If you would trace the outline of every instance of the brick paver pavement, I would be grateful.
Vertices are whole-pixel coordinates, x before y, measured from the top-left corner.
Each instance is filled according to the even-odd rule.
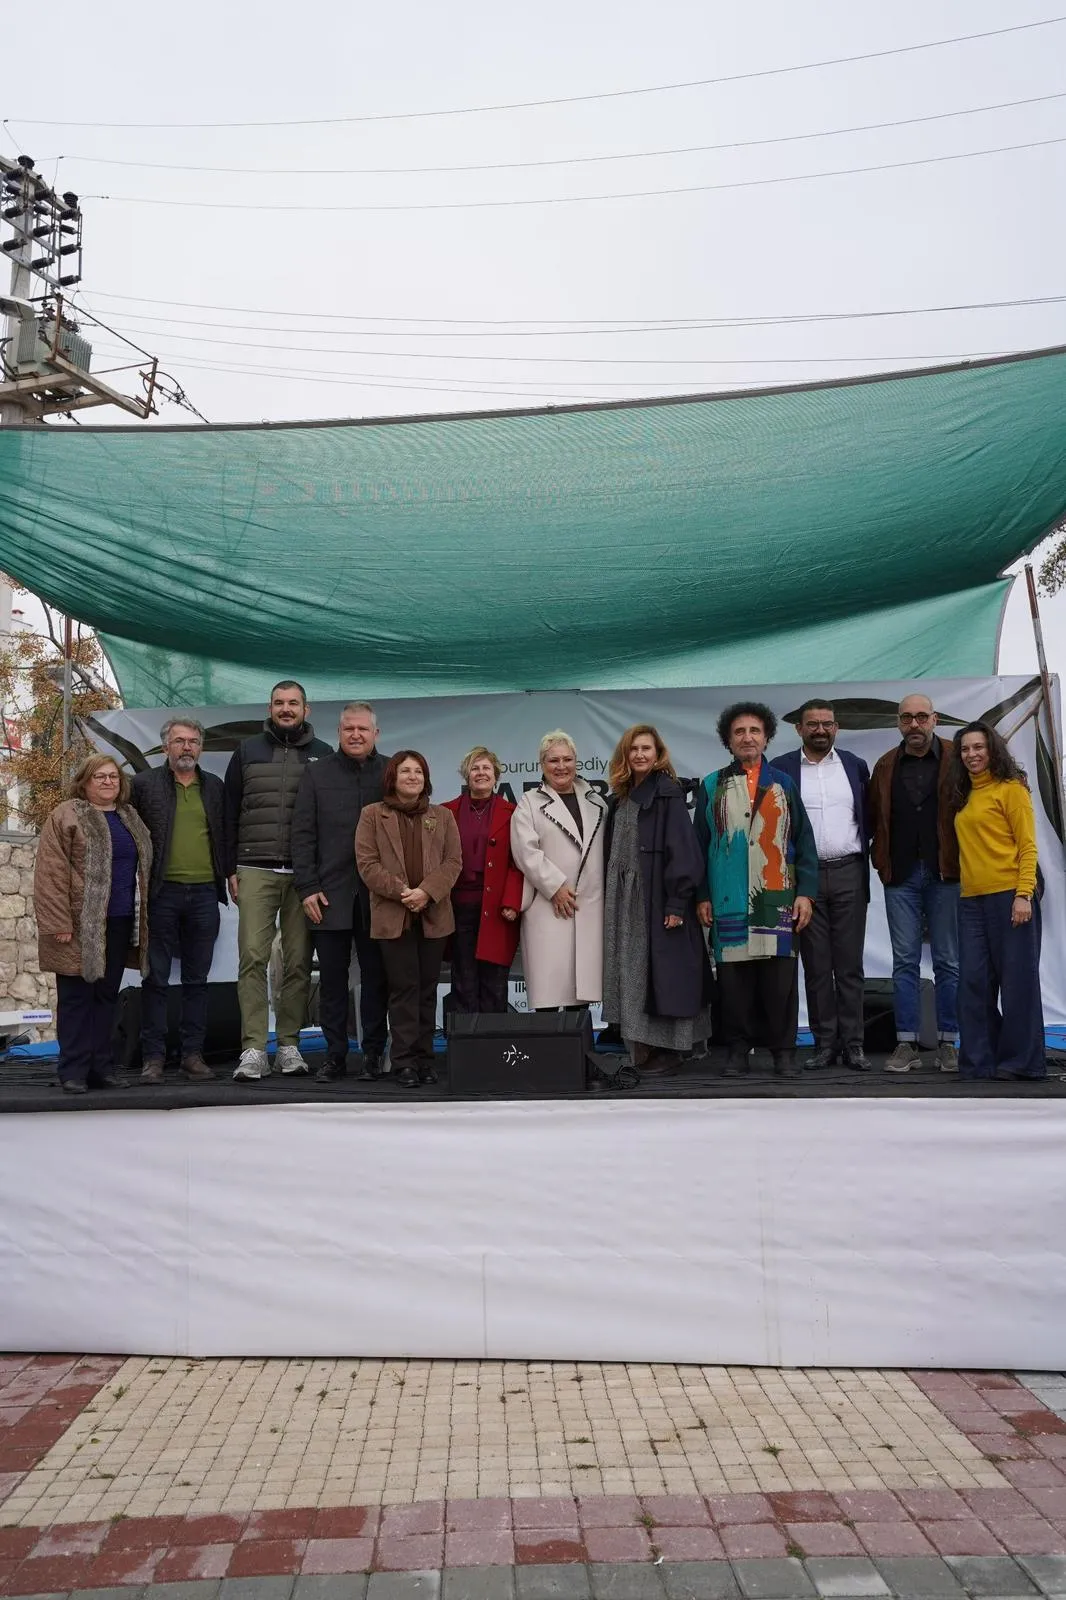
[[[297,1507],[411,1502],[445,1497],[723,1494],[765,1491],[997,1487],[1005,1483],[995,1467],[905,1373],[556,1363],[341,1360],[204,1360],[128,1359],[17,1488],[6,1509],[25,1524],[178,1514],[234,1514]]]
[[[513,1363],[169,1361],[0,1356],[0,1595],[75,1595],[81,1600],[678,1600],[817,1600],[1066,1596],[1066,1420],[1013,1377],[1003,1373],[787,1372],[763,1369]],[[1028,1375],[1051,1402],[1063,1399],[1062,1375]],[[629,1489],[603,1487],[612,1464],[629,1473]]]

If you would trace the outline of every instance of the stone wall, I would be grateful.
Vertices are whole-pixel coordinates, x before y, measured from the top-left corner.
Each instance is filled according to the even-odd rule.
[[[37,836],[0,833],[0,1009],[44,1008],[55,1012],[55,983],[53,975],[40,973],[37,960],[37,932],[33,906],[33,875],[37,844]],[[35,1030],[34,1036],[40,1039],[54,1039],[54,1026]]]

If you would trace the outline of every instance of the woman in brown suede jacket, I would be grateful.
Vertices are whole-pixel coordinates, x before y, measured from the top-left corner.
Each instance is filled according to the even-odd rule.
[[[379,942],[387,979],[392,1059],[398,1082],[407,1086],[437,1082],[432,1058],[437,989],[445,944],[455,925],[449,894],[462,868],[461,840],[455,818],[445,807],[430,805],[431,784],[428,763],[418,751],[401,750],[391,758],[383,777],[383,800],[363,808],[355,835],[357,871],[370,892],[371,936]]]
[[[123,968],[147,969],[147,895],[152,859],[152,844],[146,827],[129,803],[130,783],[113,758],[98,754],[87,757],[76,770],[68,797],[49,814],[40,835],[34,876],[34,906],[38,929],[38,966],[57,975],[56,1029],[60,1048],[59,1079],[65,1093],[112,1085],[112,1035]]]

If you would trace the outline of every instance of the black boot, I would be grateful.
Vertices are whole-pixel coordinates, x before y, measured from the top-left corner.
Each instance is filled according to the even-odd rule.
[[[356,1076],[359,1081],[367,1081],[380,1079],[385,1075],[385,1071],[381,1054],[371,1051],[367,1051],[362,1054]]]
[[[408,1088],[419,1087],[421,1082],[418,1070],[414,1065],[406,1065],[394,1074],[396,1082],[402,1086]]]
[[[324,1063],[315,1074],[315,1081],[324,1083],[339,1081],[347,1076],[347,1062],[345,1057],[335,1056],[327,1056]]]
[[[438,1074],[433,1060],[425,1060],[419,1064],[417,1069],[419,1082],[422,1086],[434,1085],[438,1083]]]
[[[800,1074],[796,1062],[794,1049],[771,1051],[774,1075],[787,1078],[797,1078]]]
[[[723,1075],[727,1077],[735,1077],[746,1075],[750,1072],[750,1050],[742,1045],[731,1045],[723,1071]]]

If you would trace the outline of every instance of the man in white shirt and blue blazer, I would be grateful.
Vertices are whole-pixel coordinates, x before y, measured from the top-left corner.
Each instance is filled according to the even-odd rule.
[[[839,1059],[855,1071],[871,1070],[864,1050],[863,957],[868,904],[870,827],[867,801],[870,774],[866,762],[851,752],[834,747],[838,728],[832,703],[814,697],[799,708],[797,725],[802,747],[775,758],[772,765],[788,775],[799,789],[816,838],[819,860],[819,886],[812,919],[800,938],[809,1021],[816,1049],[805,1065],[809,1068],[829,1067]]]

